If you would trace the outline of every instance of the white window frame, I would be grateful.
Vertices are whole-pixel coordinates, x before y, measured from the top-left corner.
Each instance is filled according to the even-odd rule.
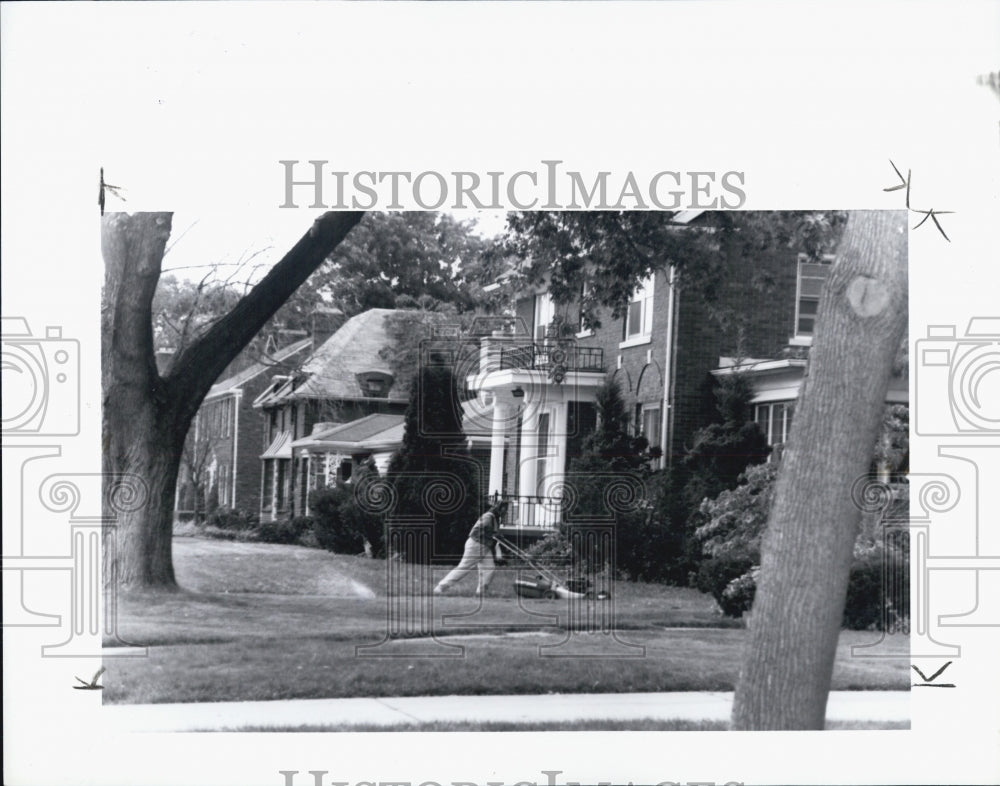
[[[768,445],[773,447],[787,442],[790,431],[796,400],[791,399],[777,401],[763,402],[754,405],[754,421],[760,425],[760,411],[766,407],[768,413],[767,428],[765,435]],[[772,441],[772,427],[774,416],[774,406],[782,405],[782,421],[780,441]],[[788,410],[791,409],[791,416]]]
[[[579,330],[576,334],[576,338],[586,338],[592,336],[594,331],[592,329],[583,327],[582,322],[582,314],[579,318]],[[582,304],[583,298],[590,292],[590,281],[585,281],[581,288],[581,299],[580,304],[582,312]]]
[[[794,334],[789,344],[796,346],[810,346],[814,337],[816,315],[811,315],[813,326],[812,332],[800,332],[800,310],[803,297],[802,292],[803,264],[823,264],[832,266],[835,261],[835,256],[827,254],[822,256],[819,262],[812,260],[805,254],[799,254],[797,259]],[[815,296],[808,296],[808,300],[816,302],[818,311],[819,295]],[[829,271],[826,276],[829,277]]]
[[[546,328],[554,322],[555,318],[555,304],[550,295],[547,291],[535,295],[534,304],[534,324],[533,326],[535,341],[542,341],[545,337]]]
[[[626,310],[623,320],[624,339],[619,343],[619,348],[623,348],[650,343],[652,339],[653,305],[655,286],[655,274],[643,280],[638,289],[634,292]],[[640,323],[638,331],[630,335],[630,331],[633,326],[631,321],[632,305],[636,303],[640,303],[639,318]]]
[[[650,447],[660,447],[659,443],[661,436],[661,408],[659,403],[642,403],[639,412],[639,434],[647,439]],[[656,414],[655,433],[651,434],[647,433],[646,427],[647,421],[647,416],[655,412]]]

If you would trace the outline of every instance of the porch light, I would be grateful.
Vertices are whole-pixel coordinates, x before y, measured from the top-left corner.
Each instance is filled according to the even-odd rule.
[[[517,399],[523,398],[525,394],[524,390],[519,386],[514,388],[511,392],[512,396]]]

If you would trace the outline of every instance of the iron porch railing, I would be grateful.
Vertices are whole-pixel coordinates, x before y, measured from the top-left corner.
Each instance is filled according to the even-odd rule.
[[[560,365],[567,371],[604,373],[605,369],[603,348],[595,347],[562,346],[556,344],[531,343],[502,348],[500,355],[500,369],[513,369],[548,370]]]

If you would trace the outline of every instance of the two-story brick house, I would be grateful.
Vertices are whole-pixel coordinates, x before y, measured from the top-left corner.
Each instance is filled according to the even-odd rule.
[[[396,341],[387,329],[387,319],[398,314],[429,324],[442,320],[438,314],[388,309],[372,309],[348,319],[325,343],[318,347],[295,374],[276,377],[253,403],[264,420],[258,476],[261,521],[306,514],[309,489],[351,476],[352,467],[369,454],[391,452],[392,439],[401,435],[400,424],[408,403],[410,378],[398,378],[390,363],[380,353]]]
[[[518,295],[512,327],[482,339],[479,370],[469,377],[469,385],[494,407],[493,450],[491,456],[490,493],[518,499],[509,517],[511,525],[545,529],[557,522],[563,475],[596,421],[594,394],[608,375],[618,381],[635,430],[663,451],[661,467],[683,457],[696,431],[713,417],[713,377],[746,370],[755,387],[754,415],[773,446],[786,441],[811,343],[820,290],[834,260],[812,262],[795,248],[777,248],[747,259],[736,245],[717,249],[717,253],[730,255],[717,301],[710,307],[700,296],[677,286],[675,269],[660,272],[639,284],[621,319],[602,313],[600,328],[585,330],[579,320],[578,304],[555,305],[544,287]],[[568,343],[555,340],[548,329],[555,322],[579,325],[579,331]],[[906,379],[894,380],[888,401],[906,403]],[[725,306],[730,316],[728,330],[715,318]],[[771,283],[766,288],[751,285],[762,275]],[[698,220],[699,216],[688,214],[684,221]]]
[[[253,400],[271,384],[272,375],[279,371],[287,373],[305,358],[313,344],[313,338],[304,338],[276,350],[272,346],[258,359],[240,358],[235,366],[241,369],[225,376],[211,388],[192,423],[185,446],[178,482],[175,510],[180,518],[192,516],[197,508],[203,511],[212,507],[256,512],[259,504],[259,448],[261,425],[258,413],[253,410]],[[198,501],[194,498],[199,494],[208,498]]]

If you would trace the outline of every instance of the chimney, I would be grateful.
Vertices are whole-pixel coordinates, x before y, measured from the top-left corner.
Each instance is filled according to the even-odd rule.
[[[336,332],[346,319],[344,313],[337,307],[315,309],[310,316],[310,322],[312,342],[312,351],[314,352]]]

